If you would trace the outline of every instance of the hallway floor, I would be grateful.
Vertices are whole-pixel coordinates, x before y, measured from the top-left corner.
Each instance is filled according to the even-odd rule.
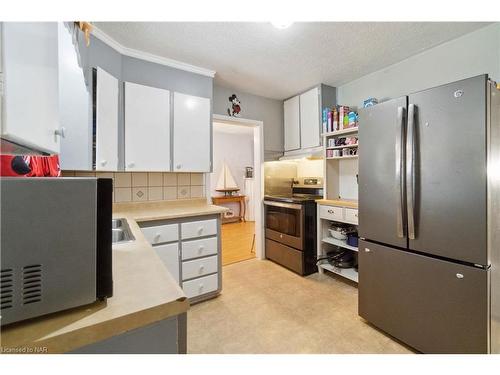
[[[254,234],[255,222],[245,222],[241,222],[222,224],[222,266],[250,259],[255,258],[255,244],[253,250],[252,247],[253,238]]]
[[[223,287],[221,296],[195,305],[188,311],[188,353],[291,353],[413,353],[410,349],[402,345],[368,324],[357,315],[357,288],[349,282],[336,278],[316,273],[307,277],[301,277],[267,260],[253,259],[223,267]]]

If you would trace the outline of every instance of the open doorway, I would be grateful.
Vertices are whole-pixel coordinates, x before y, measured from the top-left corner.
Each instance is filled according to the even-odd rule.
[[[209,174],[208,195],[212,203],[227,207],[230,211],[224,215],[222,221],[222,266],[254,258],[263,258],[261,241],[262,211],[262,190],[261,167],[263,154],[261,144],[262,122],[224,116],[214,116],[213,129],[213,173]]]

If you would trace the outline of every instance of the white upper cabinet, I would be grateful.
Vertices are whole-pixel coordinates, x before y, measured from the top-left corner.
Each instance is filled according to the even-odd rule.
[[[96,170],[113,171],[118,171],[118,125],[119,81],[113,76],[100,68],[97,68],[96,87],[96,155],[95,161],[96,163]]]
[[[125,81],[125,170],[130,171],[170,171],[170,91],[132,83]]]
[[[301,148],[300,117],[300,104],[299,95],[284,101],[284,147],[285,151],[297,150]]]
[[[59,41],[59,116],[60,126],[65,129],[65,137],[61,139],[60,160],[61,169],[66,170],[90,170],[92,166],[91,143],[92,145],[90,125],[90,93],[86,85],[82,69],[79,65],[76,50],[72,40],[72,36],[69,30],[65,27],[63,23],[59,23],[58,31]]]
[[[210,99],[206,98],[188,95],[174,92],[173,149],[173,171],[208,172],[211,170],[211,128]]]
[[[15,22],[3,22],[2,27],[2,42],[4,90],[1,134],[2,138],[34,150],[53,154],[59,153],[61,138],[64,134],[64,129],[60,128],[59,122],[58,51],[58,26],[56,22],[19,23]]]
[[[304,149],[320,146],[320,103],[319,88],[316,87],[300,95],[300,124],[301,144],[301,148]]]

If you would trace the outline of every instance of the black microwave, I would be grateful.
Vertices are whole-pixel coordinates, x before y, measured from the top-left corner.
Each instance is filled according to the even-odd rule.
[[[1,177],[0,181],[1,197],[1,257],[0,261],[1,325],[8,324],[87,304],[110,297],[113,293],[112,260],[112,179],[90,178],[31,178]]]

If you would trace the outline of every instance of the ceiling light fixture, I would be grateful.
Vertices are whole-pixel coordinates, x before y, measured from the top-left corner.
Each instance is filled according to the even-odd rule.
[[[275,28],[280,29],[285,29],[289,27],[293,24],[293,22],[281,20],[277,21],[271,21],[271,23]]]

